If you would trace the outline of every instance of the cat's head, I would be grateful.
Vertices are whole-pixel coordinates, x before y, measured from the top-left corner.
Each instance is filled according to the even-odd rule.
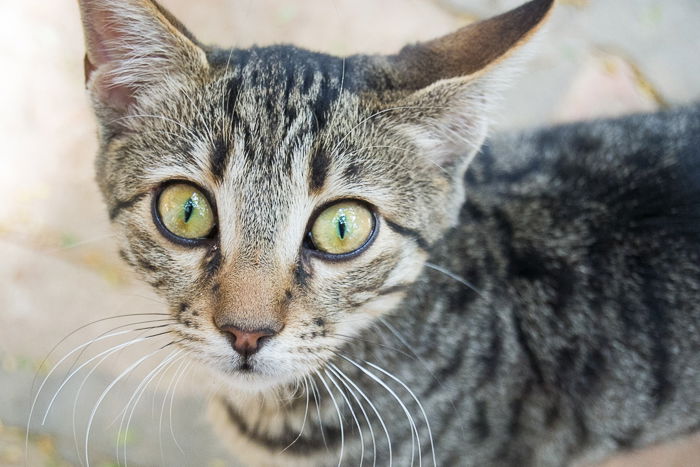
[[[178,324],[172,327],[175,340],[202,360],[224,372],[241,388],[255,390],[291,382],[320,368],[337,350],[380,316],[394,310],[417,277],[433,243],[454,224],[463,198],[462,175],[485,137],[490,103],[499,82],[499,64],[531,36],[550,11],[553,0],[536,0],[510,12],[429,42],[407,47],[395,55],[335,57],[286,46],[225,50],[203,46],[165,10],[149,0],[80,0],[87,45],[85,65],[87,85],[99,120],[101,144],[96,174],[119,237],[122,255],[167,301]]]

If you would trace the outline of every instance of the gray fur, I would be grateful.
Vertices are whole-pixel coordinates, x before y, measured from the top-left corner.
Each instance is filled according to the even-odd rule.
[[[403,81],[396,57],[332,57],[287,46],[226,50],[201,46],[150,1],[125,0],[124,7],[100,0],[81,2],[88,40],[89,88],[101,125],[97,178],[119,235],[122,255],[168,302],[178,323],[167,328],[178,343],[211,368],[226,385],[213,409],[225,442],[250,465],[331,465],[359,463],[363,438],[365,464],[388,465],[391,439],[392,465],[410,465],[412,457],[445,465],[573,465],[698,430],[700,421],[700,177],[700,107],[663,114],[571,126],[494,139],[476,154],[485,136],[492,93],[498,91],[499,67],[464,78],[433,76],[418,89]],[[374,208],[379,223],[375,242],[355,258],[332,263],[319,258],[304,242],[310,219],[324,203],[347,198],[363,200]],[[152,206],[160,185],[171,180],[188,180],[204,189],[217,211],[217,233],[192,248],[172,243],[154,227]],[[221,329],[225,326],[282,329],[251,357],[236,355]],[[105,18],[129,32],[110,40],[108,51],[128,50],[118,60],[105,56],[94,33]],[[137,27],[150,28],[145,42],[163,37],[162,44],[140,44]],[[149,66],[149,50],[157,50],[156,64],[168,73]],[[415,444],[406,412],[412,416],[420,442]],[[439,50],[443,57],[455,43],[454,37]],[[544,12],[552,2],[532,1]]]

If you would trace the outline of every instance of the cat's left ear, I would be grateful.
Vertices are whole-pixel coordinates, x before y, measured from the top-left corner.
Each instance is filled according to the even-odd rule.
[[[499,89],[507,79],[510,56],[530,39],[545,21],[553,8],[555,0],[533,0],[509,12],[465,27],[453,33],[431,41],[406,47],[396,55],[384,57],[382,67],[387,73],[392,87],[409,92],[408,96],[393,104],[401,107],[401,121],[408,122],[407,129],[439,166],[454,171],[456,176],[460,176],[471,158],[485,138],[489,109],[498,98]]]
[[[207,67],[206,54],[191,34],[165,9],[152,0],[79,0],[86,44],[85,71],[86,85],[99,105],[118,115],[126,114],[128,110],[139,98],[155,88],[178,78],[200,72]]]

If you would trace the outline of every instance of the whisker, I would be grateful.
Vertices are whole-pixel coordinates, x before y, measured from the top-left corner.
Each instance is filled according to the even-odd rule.
[[[355,366],[389,392],[399,404],[407,418],[412,429],[411,443],[412,443],[411,465],[413,465],[415,446],[417,443],[418,447],[419,466],[422,465],[421,445],[418,431],[413,419],[413,418],[405,405],[401,399],[389,386],[373,373],[363,367],[348,357],[342,354],[338,354],[339,356]],[[413,433],[415,433],[415,439],[414,441]]]
[[[167,313],[132,313],[130,314],[116,315],[95,320],[80,326],[66,335],[56,343],[46,355],[39,365],[39,369],[43,368],[51,355],[59,346],[69,338],[78,332],[90,326],[101,322],[120,318],[140,316],[171,316]],[[39,372],[37,371],[32,382],[31,391],[33,393],[34,388]],[[119,326],[106,332],[111,332],[123,326]]]
[[[337,414],[340,427],[341,444],[339,454],[338,467],[342,464],[342,460],[344,452],[344,426],[340,410],[336,400],[330,388],[320,373],[317,370],[315,373],[319,379],[326,389],[331,399],[334,406]]]
[[[151,401],[151,421],[154,422],[155,420],[156,403],[157,393],[161,385],[163,378],[167,372],[165,368],[163,371],[159,373],[158,378],[156,382]]]
[[[374,431],[372,425],[364,407],[354,391],[352,389],[343,379],[341,375],[339,375],[332,364],[329,369],[338,379],[340,382],[348,391],[353,398],[360,409],[363,415],[368,428],[370,432],[372,441],[373,459],[373,467],[376,467],[376,441]],[[362,462],[359,463],[362,465]]]
[[[336,144],[330,152],[331,154],[335,155],[337,150],[342,144],[355,130],[368,121],[381,115],[388,112],[392,111],[405,109],[411,107],[393,107],[378,111],[363,119],[351,128]]]
[[[106,126],[110,126],[114,124],[123,120],[146,118],[160,119],[162,121],[174,124],[181,128],[186,134],[196,140],[196,136],[192,130],[181,123],[175,120],[161,115],[143,114],[133,114],[124,116],[114,119],[106,124]]]
[[[140,337],[112,347],[102,352],[91,358],[72,371],[59,387],[52,398],[46,410],[46,412],[41,423],[43,426],[54,402],[65,385],[71,380],[74,375],[87,365],[106,354],[108,356],[122,348],[124,348],[146,340],[146,337]],[[88,345],[92,342],[90,342],[84,345]],[[41,386],[38,390],[41,391]]]
[[[168,334],[172,331],[166,331],[162,332],[145,336],[146,339],[156,337],[167,334]]]
[[[464,285],[475,292],[482,298],[486,298],[484,294],[480,291],[472,284],[465,279],[450,271],[442,267],[435,264],[428,262],[424,262],[425,266],[429,268],[439,272]]]
[[[341,334],[334,333],[333,335],[338,337],[349,342],[360,341],[366,342],[370,344],[389,349],[397,352],[413,360],[415,360],[414,356],[400,349],[400,348],[385,344],[384,344],[357,336],[352,336]]]
[[[371,149],[393,149],[398,150],[410,155],[414,153],[416,149],[410,148],[406,148],[398,146],[388,145],[373,145],[369,146],[364,146],[352,151],[348,153],[343,154],[344,157],[351,157],[363,151]],[[437,167],[441,171],[450,177],[452,177],[452,174],[433,160],[428,158],[426,158],[423,160]],[[399,164],[401,163],[393,163],[384,159],[382,162],[383,165],[388,165],[400,168],[405,168]],[[406,160],[404,156],[402,160]]]
[[[369,365],[373,368],[381,372],[389,377],[393,380],[400,384],[411,396],[414,400],[418,406],[422,414],[425,421],[429,436],[431,448],[433,464],[435,467],[437,466],[434,445],[432,433],[429,420],[422,404],[411,389],[402,381],[398,378],[377,365],[371,362],[365,361],[365,363]]]
[[[315,402],[318,420],[322,438],[326,450],[328,450],[328,445],[326,441],[324,428],[320,410],[320,392],[314,379],[310,379],[311,387],[313,392],[312,393]]]
[[[443,382],[437,377],[430,367],[412,348],[401,333],[383,317],[379,317],[378,321],[386,327],[415,357],[421,364],[431,377],[441,388],[445,389]],[[453,399],[451,397],[449,401],[455,411],[457,411],[457,407]],[[464,424],[460,422],[460,427],[464,435],[466,431]]]
[[[83,379],[80,384],[78,388],[74,397],[74,401],[72,411],[72,426],[74,442],[76,449],[76,453],[82,464],[81,454],[79,449],[76,429],[76,418],[77,406],[79,399],[81,393],[86,383],[92,375],[106,359],[115,353],[124,349],[122,348],[109,353],[99,360],[97,364],[94,365]]]
[[[393,459],[392,444],[388,429],[378,410],[366,394],[337,366],[329,362],[329,366],[335,369],[341,377],[347,381],[360,395],[369,405],[379,421],[387,439],[389,459],[389,467],[392,467]],[[375,463],[376,461],[376,450],[375,452]]]
[[[329,127],[332,127],[338,114],[340,110],[342,99],[341,99],[344,86],[345,73],[346,69],[346,57],[342,57],[342,63],[341,78],[338,93],[338,98],[335,102],[334,108],[332,111],[332,115],[330,120]],[[327,144],[329,132],[325,138],[324,144]],[[336,8],[336,14],[338,14],[337,7]]]
[[[38,399],[46,383],[57,368],[74,353],[96,341],[102,340],[131,332],[130,330],[123,330],[98,337],[77,347],[60,359],[49,371],[43,380],[33,398],[30,408],[27,420],[27,427],[25,431],[25,458],[28,459],[29,449],[29,433],[31,421]],[[38,367],[42,368],[53,351],[64,341],[73,334],[86,327],[102,320],[99,320],[82,326],[65,337],[50,351]],[[32,384],[32,393],[39,371],[37,369]]]
[[[126,467],[128,463],[127,450],[128,444],[126,439],[134,412],[141,398],[145,392],[147,387],[150,383],[158,374],[162,374],[173,364],[179,360],[178,355],[185,350],[181,349],[172,352],[161,361],[144,379],[136,389],[127,403],[123,412],[118,431],[118,437],[124,432],[124,438],[122,442],[123,446],[123,454],[125,466]],[[119,443],[117,443],[117,462],[119,462]],[[123,425],[126,417],[126,428],[122,431]],[[128,411],[128,419],[126,416]],[[136,396],[135,401],[133,396]],[[132,408],[129,410],[129,405]]]
[[[116,377],[106,388],[99,397],[93,408],[89,418],[85,434],[84,453],[87,467],[89,467],[89,440],[91,428],[96,414],[103,400],[111,390],[122,378],[130,373],[147,359],[161,351],[174,342],[171,341],[171,343],[161,347],[139,359]]]
[[[131,326],[151,323],[166,322],[170,322],[170,324],[154,326],[149,326],[138,328],[130,329],[130,332],[137,332],[146,331],[152,329],[160,328],[166,326],[176,323],[176,320],[171,317],[169,318],[165,318],[154,320],[148,320],[136,322],[118,326],[104,332],[100,336],[107,334],[115,330]],[[83,355],[87,350],[90,346],[86,346],[78,353],[66,372],[66,375],[70,373],[71,371],[80,360]]]
[[[287,446],[281,451],[277,454],[282,454],[293,445],[300,439],[303,433],[306,424],[309,406],[309,387],[306,375],[302,379],[305,389],[306,400],[304,416],[301,428],[297,437]]]
[[[223,79],[221,81],[222,85],[220,105],[222,109],[226,108],[225,102],[227,98],[231,98],[228,94],[228,82]],[[229,70],[232,56],[235,49],[232,47],[229,52],[224,70],[223,76],[227,78]],[[224,127],[225,118],[221,118],[221,128],[220,130],[224,138],[229,139],[231,135],[227,133],[227,128]],[[233,108],[235,108],[236,102],[234,102]],[[236,100],[237,102],[238,93],[236,96]],[[230,131],[229,127],[228,131]]]
[[[361,427],[357,418],[354,410],[350,402],[341,388],[336,382],[334,377],[330,374],[328,370],[324,370],[324,372],[334,386],[337,388],[346,404],[350,410],[353,419],[357,427],[360,439],[361,447],[361,455],[359,465],[362,466],[363,462],[365,449],[364,446],[364,439]]]
[[[184,367],[184,368],[176,378],[171,395],[170,399],[169,410],[169,425],[171,437],[173,440],[176,446],[182,455],[185,456],[185,452],[178,441],[175,435],[173,425],[173,404],[176,391],[178,386],[184,375],[191,365],[191,361],[186,361]]]
[[[167,387],[164,395],[162,400],[161,407],[158,424],[158,441],[161,458],[161,464],[165,465],[162,435],[162,427],[164,416],[166,403],[171,390],[179,370],[181,366],[175,371]]]

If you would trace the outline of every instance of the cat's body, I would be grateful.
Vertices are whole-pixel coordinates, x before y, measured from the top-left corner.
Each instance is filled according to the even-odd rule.
[[[559,127],[516,136],[496,138],[473,161],[466,175],[467,197],[458,225],[431,249],[430,263],[459,277],[425,267],[414,288],[397,310],[414,310],[392,314],[341,352],[385,367],[411,387],[430,417],[438,462],[442,465],[483,465],[534,466],[583,465],[618,451],[647,445],[700,430],[700,180],[700,105],[670,112]],[[371,391],[372,400],[388,413],[395,465],[410,465],[411,427],[399,404],[366,376],[362,387]],[[266,435],[265,425],[256,425],[258,414],[247,420],[220,407],[225,423],[232,423],[257,442],[281,450],[298,435],[305,404],[303,397],[294,406],[286,435]],[[329,466],[337,459],[339,425],[332,405],[324,425],[335,441],[327,454],[319,428],[308,430],[316,422],[312,405],[307,427],[310,438],[300,438],[279,461],[287,466],[299,451],[326,453]],[[431,456],[421,411],[400,384],[393,384],[419,427],[426,462]],[[355,431],[346,441],[346,465],[358,465],[359,453]],[[340,365],[354,380],[364,380],[360,371],[341,359]],[[379,449],[379,465],[389,465],[386,447]],[[354,419],[344,412],[345,430],[353,431]],[[385,442],[381,425],[373,427],[379,443]],[[265,413],[274,428],[281,421]]]
[[[228,51],[203,46],[164,10],[149,0],[82,0],[81,6],[87,38],[86,77],[101,126],[98,180],[118,232],[122,256],[168,301],[173,319],[164,332],[195,358],[216,370],[225,387],[213,409],[226,442],[243,462],[253,465],[411,465],[411,459],[426,465],[567,465],[694,431],[700,421],[699,303],[700,277],[698,110],[550,130],[520,138],[495,140],[478,156],[489,123],[490,96],[501,87],[500,64],[534,33],[552,8],[552,0],[535,0],[516,10],[389,56],[330,57],[285,46]]]

